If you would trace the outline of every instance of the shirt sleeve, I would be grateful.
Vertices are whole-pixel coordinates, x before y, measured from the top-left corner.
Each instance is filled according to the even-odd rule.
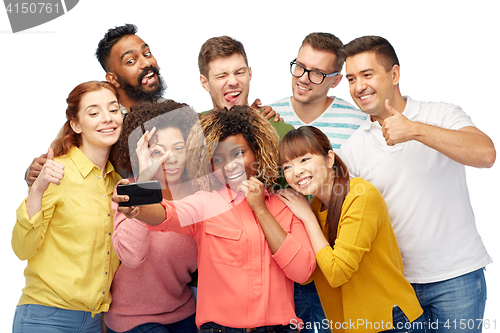
[[[303,223],[293,214],[290,230],[282,245],[273,256],[274,259],[281,268],[286,276],[293,281],[300,283],[306,282],[312,274],[316,266],[316,262],[312,248]]]
[[[166,218],[161,224],[155,226],[147,225],[147,228],[152,231],[172,231],[183,234],[189,235],[195,237],[195,231],[199,224],[198,222],[202,222],[206,216],[205,211],[209,209],[206,193],[200,191],[196,193],[188,196],[178,201],[168,201],[164,199],[160,204],[165,208]]]
[[[136,219],[129,219],[122,213],[117,212],[118,204],[112,201],[112,208],[114,211],[114,230],[112,238],[113,247],[122,264],[132,268],[136,268],[142,264],[149,250],[151,240],[150,239],[150,231],[143,222]]]
[[[453,104],[449,104],[443,111],[442,118],[442,127],[447,129],[458,130],[464,127],[472,126],[475,127],[469,116],[458,106]]]
[[[380,226],[381,215],[380,207],[386,207],[382,197],[378,191],[374,188],[368,188],[364,194],[356,196],[352,199],[345,198],[350,202],[345,202],[339,224],[339,231],[333,248],[327,245],[316,254],[317,263],[331,287],[335,288],[345,283],[351,278],[352,274],[359,269],[359,265],[365,253],[371,251],[371,245],[377,234]]]
[[[20,205],[16,212],[17,219],[13,231],[11,243],[13,250],[20,260],[25,260],[30,258],[38,252],[42,244],[49,224],[53,216],[56,207],[58,195],[58,187],[54,184],[50,184],[48,189],[44,193],[42,199],[42,206],[39,212],[38,212],[30,219],[28,215],[26,203],[27,197]]]

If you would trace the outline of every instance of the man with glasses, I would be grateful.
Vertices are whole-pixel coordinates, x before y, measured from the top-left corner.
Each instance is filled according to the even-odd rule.
[[[290,64],[290,71],[292,75],[292,89],[293,95],[277,101],[269,105],[283,118],[285,122],[297,128],[306,125],[315,126],[325,133],[330,140],[333,150],[338,154],[341,144],[366,120],[366,115],[345,101],[335,96],[328,96],[329,90],[336,87],[342,79],[343,58],[339,56],[339,50],[343,45],[339,38],[329,33],[310,33],[303,41],[296,58]],[[295,283],[294,296],[297,316],[305,322],[303,332],[307,333],[315,330],[321,333],[329,333],[329,329],[325,329],[322,324],[325,317],[314,283],[303,285]]]
[[[314,126],[322,130],[329,138],[335,153],[342,144],[361,123],[366,119],[366,115],[345,101],[335,96],[328,96],[329,90],[336,87],[340,82],[342,78],[341,72],[344,60],[339,56],[338,51],[343,45],[339,38],[329,33],[310,33],[303,41],[296,58],[290,64],[290,69],[292,76],[292,96],[276,101],[270,105],[283,119],[287,123],[297,127],[308,125]]]

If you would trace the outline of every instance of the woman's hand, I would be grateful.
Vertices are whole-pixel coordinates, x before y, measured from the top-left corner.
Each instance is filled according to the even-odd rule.
[[[281,200],[286,204],[295,216],[304,222],[311,221],[316,221],[315,215],[312,211],[310,204],[304,196],[300,193],[290,188],[286,188],[278,191],[278,195]]]
[[[117,208],[117,212],[122,213],[129,219],[134,218],[139,214],[140,208],[136,206],[127,207],[118,205]],[[115,190],[112,197],[112,201],[118,204],[121,202],[125,202],[129,201],[129,196],[125,195],[118,195]],[[117,187],[119,185],[125,185],[129,184],[129,180],[127,179],[122,179],[117,183]]]
[[[139,176],[137,181],[148,181],[152,179],[164,161],[170,156],[170,152],[164,152],[162,147],[158,146],[156,150],[161,150],[163,153],[161,158],[157,160],[153,159],[151,150],[149,146],[149,142],[156,130],[156,126],[150,131],[152,132],[146,131],[137,143],[136,153],[138,158],[139,166]]]
[[[246,197],[247,202],[250,208],[255,212],[258,210],[268,210],[264,200],[265,196],[265,191],[264,184],[255,177],[250,177],[249,179],[244,181],[238,186],[238,190],[244,193]]]

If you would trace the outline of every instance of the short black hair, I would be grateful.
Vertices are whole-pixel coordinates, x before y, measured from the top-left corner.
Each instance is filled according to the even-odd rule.
[[[138,29],[135,25],[131,24],[124,24],[126,25],[116,27],[108,30],[104,37],[100,41],[96,50],[95,55],[97,58],[103,69],[107,72],[107,65],[106,63],[110,54],[112,47],[123,37],[129,35],[135,35]]]

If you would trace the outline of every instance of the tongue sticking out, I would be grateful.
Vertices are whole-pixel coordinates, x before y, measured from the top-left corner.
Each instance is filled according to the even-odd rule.
[[[143,85],[148,83],[150,78],[152,77],[145,77],[142,79],[142,83]]]
[[[232,102],[236,100],[240,94],[241,93],[234,93],[236,94],[230,93],[229,93],[225,95],[224,98],[227,102]]]

